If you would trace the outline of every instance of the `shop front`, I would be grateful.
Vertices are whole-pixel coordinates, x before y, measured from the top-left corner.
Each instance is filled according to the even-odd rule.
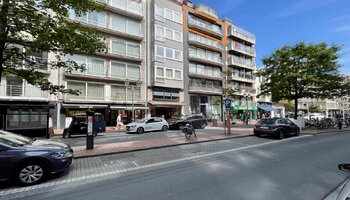
[[[180,103],[160,102],[153,102],[149,104],[150,111],[150,115],[153,117],[161,117],[167,120],[168,119],[173,118],[179,116],[181,116],[181,112],[182,106]]]
[[[250,120],[251,119],[256,120],[257,118],[257,106],[232,106],[231,109],[231,115],[234,120],[242,120],[246,117],[244,116],[248,116]]]
[[[220,96],[197,95],[196,95],[191,95],[190,98],[190,103],[191,113],[194,114],[201,114],[205,116],[210,122],[213,118],[222,120],[222,97]]]

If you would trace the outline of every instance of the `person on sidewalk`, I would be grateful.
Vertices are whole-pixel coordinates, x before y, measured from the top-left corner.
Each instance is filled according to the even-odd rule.
[[[119,114],[116,121],[116,130],[120,130],[120,129],[123,125],[122,121],[121,120],[121,114]]]

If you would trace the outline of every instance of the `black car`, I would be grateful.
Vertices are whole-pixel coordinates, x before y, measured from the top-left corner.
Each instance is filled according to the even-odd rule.
[[[199,115],[187,115],[177,118],[170,119],[168,120],[169,128],[172,129],[179,129],[181,130],[188,122],[191,123],[194,128],[199,128],[204,129],[207,125],[207,120],[205,116],[201,115],[197,114]]]
[[[23,136],[0,130],[0,180],[7,180],[11,179],[15,180],[22,185],[32,185],[40,182],[46,179],[51,174],[63,171],[69,168],[72,163],[73,157],[73,151],[69,145],[63,143],[44,140],[31,139]]]
[[[255,126],[254,131],[254,135],[258,137],[265,135],[276,136],[282,139],[286,136],[289,135],[299,135],[300,131],[300,129],[295,123],[288,119],[282,118],[273,118],[271,119],[261,119]]]
[[[72,120],[68,128],[65,128],[63,134],[63,138],[69,138],[73,135],[86,135],[87,133],[87,121],[86,123],[87,116],[84,114],[76,114],[78,115],[73,115]],[[93,127],[94,127],[93,134],[95,136],[97,136],[98,133],[105,132],[106,130],[106,123],[104,119],[103,120],[103,115],[100,113],[96,113],[94,114]]]

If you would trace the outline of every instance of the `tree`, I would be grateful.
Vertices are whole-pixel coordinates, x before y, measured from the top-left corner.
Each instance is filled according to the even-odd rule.
[[[331,98],[343,96],[349,93],[350,85],[339,72],[338,70],[340,66],[338,63],[340,47],[336,45],[327,45],[326,43],[314,44],[308,44],[301,42],[293,46],[286,45],[272,53],[272,55],[263,58],[262,61],[265,67],[261,69],[257,72],[257,76],[263,76],[268,80],[261,85],[261,94],[271,94],[274,102],[284,99],[289,100],[294,100],[294,108],[295,118],[297,117],[298,105],[298,99],[303,98]]]
[[[94,29],[83,27],[67,18],[72,11],[79,16],[89,12],[102,10],[105,5],[98,3],[92,0],[3,0],[0,4],[0,79],[3,74],[7,75],[11,74],[16,76],[20,79],[25,79],[28,83],[36,86],[53,94],[61,93],[67,93],[78,94],[78,91],[66,89],[63,85],[55,85],[49,81],[45,74],[37,70],[38,67],[48,66],[52,69],[64,68],[69,72],[76,70],[85,70],[85,66],[77,63],[71,60],[65,60],[66,54],[93,54],[97,52],[101,53],[106,51],[106,46],[102,40],[103,38]],[[37,54],[43,52],[50,52],[55,54],[55,61],[50,61],[42,59],[33,59],[33,55]]]
[[[283,104],[284,108],[285,106],[285,111],[288,112],[293,112],[294,111],[294,107],[295,107],[293,103],[293,102],[286,100],[281,100],[279,103]]]
[[[309,112],[314,113],[320,113],[321,112],[321,108],[320,105],[316,104],[310,104],[308,110],[309,108]]]

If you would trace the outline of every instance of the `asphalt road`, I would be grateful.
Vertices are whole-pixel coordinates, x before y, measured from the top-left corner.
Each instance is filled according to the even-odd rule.
[[[350,175],[337,169],[338,163],[350,162],[350,144],[350,132],[341,132],[339,133],[325,134],[314,136],[304,136],[288,138],[282,141],[277,140],[267,141],[263,143],[250,145],[239,148],[179,160],[137,171],[131,174],[68,188],[24,197],[23,199],[48,199],[52,200],[59,199],[103,200],[118,199],[153,199],[189,199],[194,200],[211,199],[236,199],[279,200],[283,199],[302,200],[318,200],[324,197],[346,179]]]

